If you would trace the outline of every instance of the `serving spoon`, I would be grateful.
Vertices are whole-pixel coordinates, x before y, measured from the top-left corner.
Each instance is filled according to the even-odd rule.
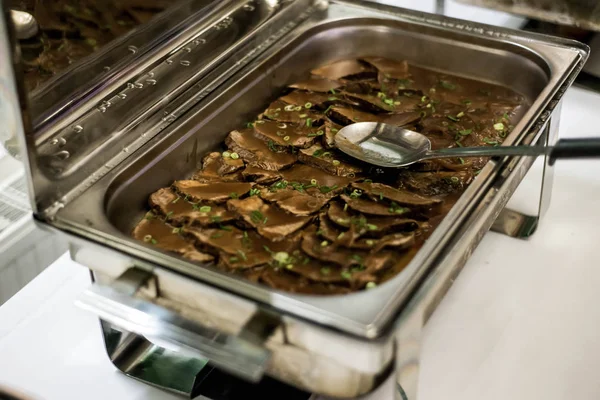
[[[489,146],[448,148],[432,150],[431,143],[427,137],[417,132],[387,124],[374,122],[361,122],[346,126],[339,130],[335,138],[336,147],[343,152],[355,158],[374,165],[384,167],[402,167],[424,160],[440,158],[446,158],[519,155],[520,156],[531,156],[550,155],[550,165],[558,158],[591,158],[600,156],[600,138],[560,139],[555,146]]]

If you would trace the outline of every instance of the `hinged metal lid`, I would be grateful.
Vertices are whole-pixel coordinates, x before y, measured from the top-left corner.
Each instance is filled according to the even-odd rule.
[[[42,219],[49,218],[68,201],[93,183],[213,91],[223,80],[223,74],[235,72],[307,16],[305,11],[321,1],[307,0],[181,0],[146,23],[101,47],[88,56],[74,63],[36,89],[28,93],[24,83],[22,50],[27,42],[17,43],[7,0],[0,0],[4,12],[0,25],[0,119],[4,123],[0,130],[0,140],[16,156],[17,149],[28,170],[33,211]],[[64,4],[64,13],[77,13],[78,9]],[[80,5],[80,13],[92,15],[95,11]],[[110,13],[105,2],[98,2],[98,9]],[[42,43],[47,27],[41,24]],[[95,41],[89,39],[90,45],[97,45]]]

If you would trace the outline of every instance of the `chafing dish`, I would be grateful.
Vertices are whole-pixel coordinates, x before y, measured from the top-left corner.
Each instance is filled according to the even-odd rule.
[[[556,140],[561,98],[587,59],[587,47],[577,42],[514,31],[355,0],[266,0],[214,2],[186,1],[63,75],[28,98],[19,79],[19,54],[8,40],[0,41],[2,58],[15,61],[0,66],[5,123],[20,140],[22,158],[27,161],[35,217],[41,227],[69,236],[72,258],[92,270],[94,286],[80,297],[79,304],[100,316],[108,354],[115,365],[125,373],[175,392],[193,396],[195,377],[206,361],[246,379],[257,382],[265,374],[308,391],[334,397],[353,397],[371,392],[385,379],[393,374],[409,398],[415,398],[421,329],[484,234],[491,228],[520,238],[532,234],[547,204],[552,174],[546,165],[538,214],[529,216],[503,208],[534,161],[527,157],[497,158],[489,162],[402,273],[374,290],[341,296],[307,296],[284,293],[253,284],[151,248],[131,238],[130,230],[143,214],[148,193],[193,172],[204,155],[224,139],[225,134],[265,108],[283,86],[305,75],[311,68],[335,60],[371,54],[407,60],[436,69],[502,84],[523,94],[531,104],[506,140],[508,144],[548,144]],[[151,378],[143,374],[149,368],[178,371]],[[0,37],[7,38],[5,20]],[[86,85],[66,85],[70,80]]]

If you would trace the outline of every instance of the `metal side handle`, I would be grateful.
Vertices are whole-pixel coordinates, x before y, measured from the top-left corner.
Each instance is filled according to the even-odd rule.
[[[75,301],[80,308],[93,312],[100,318],[118,327],[146,338],[157,346],[195,354],[200,358],[205,358],[218,368],[252,382],[258,382],[263,376],[271,354],[262,344],[279,324],[278,320],[262,313],[255,314],[245,326],[238,336],[224,333],[184,318],[172,311],[163,307],[132,296],[152,275],[144,271],[135,268],[127,271],[110,286],[94,284]]]

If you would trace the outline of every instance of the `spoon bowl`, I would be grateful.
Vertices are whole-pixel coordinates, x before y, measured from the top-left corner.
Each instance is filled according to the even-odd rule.
[[[477,147],[465,147],[447,148],[432,150],[431,143],[427,137],[417,132],[392,125],[374,122],[362,122],[352,124],[342,128],[335,137],[335,145],[341,151],[359,160],[381,167],[403,167],[423,160],[439,158],[478,157],[505,156],[513,155],[520,156],[533,156],[548,155],[550,165],[558,158],[594,158],[600,156],[600,138],[561,139],[555,146],[510,146],[484,145]]]
[[[362,122],[349,125],[341,129],[335,137],[336,147],[350,156],[375,165],[385,167],[400,167],[412,164],[426,157],[431,150],[431,143],[427,137],[417,132],[387,124],[374,122]]]

